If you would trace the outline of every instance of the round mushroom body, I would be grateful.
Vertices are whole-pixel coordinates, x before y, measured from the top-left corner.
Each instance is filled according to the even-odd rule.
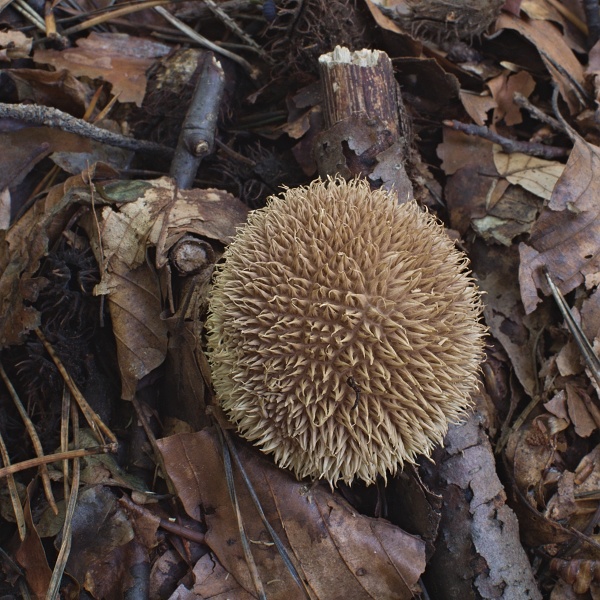
[[[291,190],[270,199],[265,209],[254,211],[227,250],[216,277],[207,323],[209,354],[214,386],[220,403],[242,436],[273,457],[280,467],[291,469],[297,477],[349,483],[357,477],[369,484],[433,449],[441,443],[450,423],[463,418],[478,383],[478,369],[483,356],[485,328],[480,321],[482,306],[480,294],[468,272],[466,256],[456,248],[436,219],[413,202],[398,204],[394,196],[383,190],[372,191],[367,181],[334,179]]]

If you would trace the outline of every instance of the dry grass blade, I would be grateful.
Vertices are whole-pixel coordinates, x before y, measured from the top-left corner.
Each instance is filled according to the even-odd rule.
[[[29,21],[42,32],[46,33],[46,29],[44,20],[23,0],[15,0],[13,5],[14,9],[18,11],[23,17]]]
[[[259,499],[245,470],[233,443],[231,437],[227,431],[223,430],[219,427],[219,430],[222,434],[228,450],[233,457],[243,479],[248,491],[265,527],[269,533],[275,545],[290,574],[298,586],[303,592],[306,598],[310,599],[310,595],[307,590],[304,582],[297,570],[281,540],[270,524],[263,510]],[[228,484],[234,485],[233,478],[228,479]]]
[[[199,44],[217,53],[227,57],[236,62],[245,69],[252,78],[256,78],[258,74],[257,70],[243,58],[223,48],[212,42],[172,15],[161,6],[155,6],[154,10],[162,16],[174,26]]]
[[[238,525],[238,530],[248,568],[256,591],[260,600],[267,600],[263,584],[255,561],[251,551],[249,541],[245,531],[243,520],[238,500],[234,481],[230,450],[228,445],[221,436],[226,481]],[[217,430],[220,434],[224,433],[219,426]]]
[[[593,376],[598,386],[600,386],[600,362],[593,349],[577,322],[574,318],[569,307],[560,291],[554,283],[548,271],[545,268],[544,273],[553,296],[565,320],[570,331],[574,337],[577,345],[581,352],[586,364]]]
[[[26,527],[23,510],[14,478],[12,473],[7,475],[7,480],[8,488],[20,538],[22,542],[26,536]],[[1,434],[0,435],[0,453],[5,469],[11,466],[7,449]],[[0,469],[0,475],[3,469]]]
[[[69,492],[66,496],[68,499],[62,533],[62,542],[50,582],[46,596],[46,600],[54,600],[59,597],[62,577],[65,570],[71,547],[72,541],[72,526],[80,482],[80,461],[78,457],[73,460],[73,475]],[[70,395],[64,397],[64,406],[70,405],[72,419],[73,421],[73,444],[79,445],[79,433],[78,414],[75,406],[70,400]]]
[[[0,375],[14,403],[25,426],[33,445],[36,456],[40,457],[44,455],[43,449],[35,428],[24,407],[15,389],[7,375],[1,362],[0,363]],[[52,492],[50,478],[46,464],[40,464],[39,470],[42,481],[45,494],[54,514],[58,515],[58,508]]]
[[[64,37],[98,25],[111,20],[133,13],[150,8],[169,3],[169,0],[152,0],[145,2],[137,2],[96,16],[70,28],[66,29],[63,33]]]

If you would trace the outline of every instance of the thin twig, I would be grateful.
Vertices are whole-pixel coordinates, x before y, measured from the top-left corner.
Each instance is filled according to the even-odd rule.
[[[35,428],[24,407],[1,362],[0,363],[0,377],[3,381],[15,405],[24,424],[33,445],[36,456],[40,457],[44,455],[42,445]],[[46,465],[40,465],[39,471],[47,500],[55,515],[58,515],[58,508],[52,492],[51,484],[48,470]]]
[[[509,153],[519,152],[524,154],[541,157],[549,160],[568,156],[571,150],[562,147],[550,146],[538,143],[513,140],[500,135],[492,131],[485,126],[481,126],[474,124],[468,124],[455,120],[444,120],[442,124],[454,130],[460,131],[469,135],[480,137],[488,140],[501,146],[504,152]]]
[[[42,343],[46,351],[50,356],[59,371],[71,393],[75,399],[86,420],[99,441],[103,443],[105,435],[112,443],[117,444],[117,439],[115,435],[88,403],[65,368],[57,354],[40,329],[36,327],[35,332]]]
[[[208,53],[205,57],[197,84],[181,129],[176,151],[170,169],[170,174],[175,180],[180,189],[191,189],[197,171],[203,158],[209,155],[214,149],[215,133],[220,106],[225,86],[225,79],[223,69],[212,53]]]
[[[552,105],[553,111],[556,117],[561,124],[565,133],[570,137],[573,142],[580,138],[580,137],[573,127],[568,123],[562,115],[558,106],[558,100],[560,91],[558,84],[554,84],[554,87],[552,97]]]
[[[166,519],[160,518],[154,513],[150,511],[143,506],[136,504],[128,495],[124,494],[118,501],[128,510],[130,510],[138,514],[149,518],[158,520],[160,527],[164,530],[180,537],[199,544],[205,544],[205,534],[177,524]]]
[[[547,114],[531,103],[527,97],[518,92],[514,92],[513,99],[516,105],[530,113],[533,118],[548,125],[555,130],[565,132],[563,125],[556,119]]]
[[[29,459],[18,463],[8,465],[0,469],[0,478],[7,477],[15,473],[37,467],[41,464],[49,464],[65,460],[101,454],[111,454],[117,451],[117,443],[111,443],[104,445],[85,448],[47,455],[33,459]]]
[[[237,55],[222,48],[198,33],[193,29],[175,17],[161,6],[157,6],[153,9],[167,20],[174,26],[200,45],[209,49],[236,62],[247,71],[251,78],[256,79],[260,72],[244,59]]]
[[[256,41],[240,28],[234,20],[213,0],[204,0],[204,3],[215,16],[231,31],[259,54],[259,56],[269,64],[274,64],[273,59],[268,54]]]

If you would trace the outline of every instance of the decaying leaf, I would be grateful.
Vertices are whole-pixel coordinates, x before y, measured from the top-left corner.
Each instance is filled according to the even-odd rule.
[[[63,230],[72,215],[73,199],[68,192],[73,188],[87,188],[91,172],[85,172],[80,175],[72,177],[51,189],[45,198],[34,204],[15,225],[5,232],[0,232],[0,347],[21,343],[27,333],[39,325],[39,314],[30,304],[36,300],[41,282],[34,277],[42,258],[48,250],[49,241],[54,241]]]
[[[496,33],[506,29],[516,31],[532,44],[539,54],[547,70],[560,87],[561,94],[573,114],[579,111],[583,105],[582,91],[585,85],[583,67],[565,41],[559,29],[549,21],[520,18],[505,12],[500,15],[495,25]]]
[[[512,184],[519,185],[525,189],[545,199],[550,199],[555,186],[564,170],[564,165],[556,161],[551,161],[519,153],[513,153],[509,154],[502,152],[499,146],[494,146],[494,163],[500,175],[504,177]]]
[[[532,76],[525,71],[521,71],[516,74],[510,75],[503,73],[487,82],[486,84],[489,88],[496,105],[494,109],[493,124],[503,120],[506,125],[513,125],[521,123],[523,119],[520,108],[514,102],[514,94],[517,92],[526,97],[532,93],[535,87],[535,82]]]
[[[295,481],[289,473],[278,469],[254,451],[241,447],[238,452],[270,523],[282,539],[315,598],[346,598],[370,600],[386,598],[412,599],[417,590],[417,582],[425,566],[424,543],[386,521],[359,515],[338,495],[321,486],[308,487]],[[167,469],[188,514],[198,520],[203,513],[207,526],[206,541],[225,569],[249,594],[254,592],[242,550],[235,517],[224,478],[221,452],[215,434],[208,429],[199,433],[177,435],[158,441]],[[252,550],[269,599],[302,598],[272,543],[240,478],[236,473],[236,489],[248,537],[253,541]],[[196,587],[196,591],[205,598],[204,590]]]
[[[68,48],[62,51],[46,49],[37,50],[34,55],[34,60],[39,63],[50,64],[58,70],[65,69],[73,75],[106,80],[113,85],[113,93],[120,102],[133,102],[140,107],[146,91],[146,72],[156,59],[169,53],[170,47],[157,42],[120,33],[93,33],[83,39],[78,40],[76,48]]]
[[[546,296],[549,291],[541,273],[542,266],[547,268],[562,293],[566,294],[582,283],[591,286],[600,270],[600,226],[598,197],[600,192],[600,183],[595,175],[600,167],[600,149],[579,138],[575,144],[564,171],[555,186],[548,204],[542,211],[532,230],[529,243],[520,245],[521,261],[519,276],[522,299],[527,313],[532,312],[540,301],[537,290],[541,289]]]
[[[169,249],[185,234],[192,234],[225,243],[235,234],[235,226],[245,220],[247,208],[229,194],[219,190],[178,190],[172,179],[162,178],[151,182],[136,181],[112,183],[98,188],[100,196],[105,202],[110,201],[116,206],[104,206],[81,222],[90,237],[95,254],[101,269],[101,281],[94,292],[98,295],[107,295],[108,303],[117,344],[117,351],[122,380],[122,397],[128,399],[133,396],[138,381],[164,362],[167,349],[167,323],[159,318],[164,308],[165,290],[161,289],[156,270],[165,266]],[[87,190],[80,190],[81,198],[92,202],[92,194]],[[151,250],[156,254],[153,260],[148,257]]]

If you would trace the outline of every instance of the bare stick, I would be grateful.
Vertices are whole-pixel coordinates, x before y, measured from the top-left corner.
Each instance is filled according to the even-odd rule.
[[[117,449],[117,443],[110,443],[110,444],[56,453],[22,461],[18,463],[8,465],[0,469],[0,479],[7,476],[18,472],[37,467],[41,464],[48,464],[65,460],[100,454],[116,453]]]
[[[173,155],[173,149],[156,143],[132,138],[117,134],[95,126],[55,108],[36,105],[12,104],[0,103],[0,118],[8,118],[20,120],[32,125],[45,126],[56,128],[112,146],[158,155],[169,158]]]
[[[545,123],[557,131],[565,131],[564,127],[559,121],[548,115],[530,102],[528,98],[518,92],[514,92],[513,99],[516,105],[529,112],[532,117],[541,122]]]
[[[225,83],[223,69],[212,53],[208,53],[205,57],[201,72],[182,127],[173,161],[171,165],[170,173],[181,189],[191,189],[197,171],[203,158],[213,152],[216,124]]]
[[[487,127],[474,124],[469,124],[454,120],[444,120],[443,124],[451,129],[488,140],[501,146],[504,152],[509,153],[520,152],[529,155],[541,157],[550,160],[570,155],[570,149],[561,147],[549,146],[539,143],[514,140],[500,135],[492,131]]]

